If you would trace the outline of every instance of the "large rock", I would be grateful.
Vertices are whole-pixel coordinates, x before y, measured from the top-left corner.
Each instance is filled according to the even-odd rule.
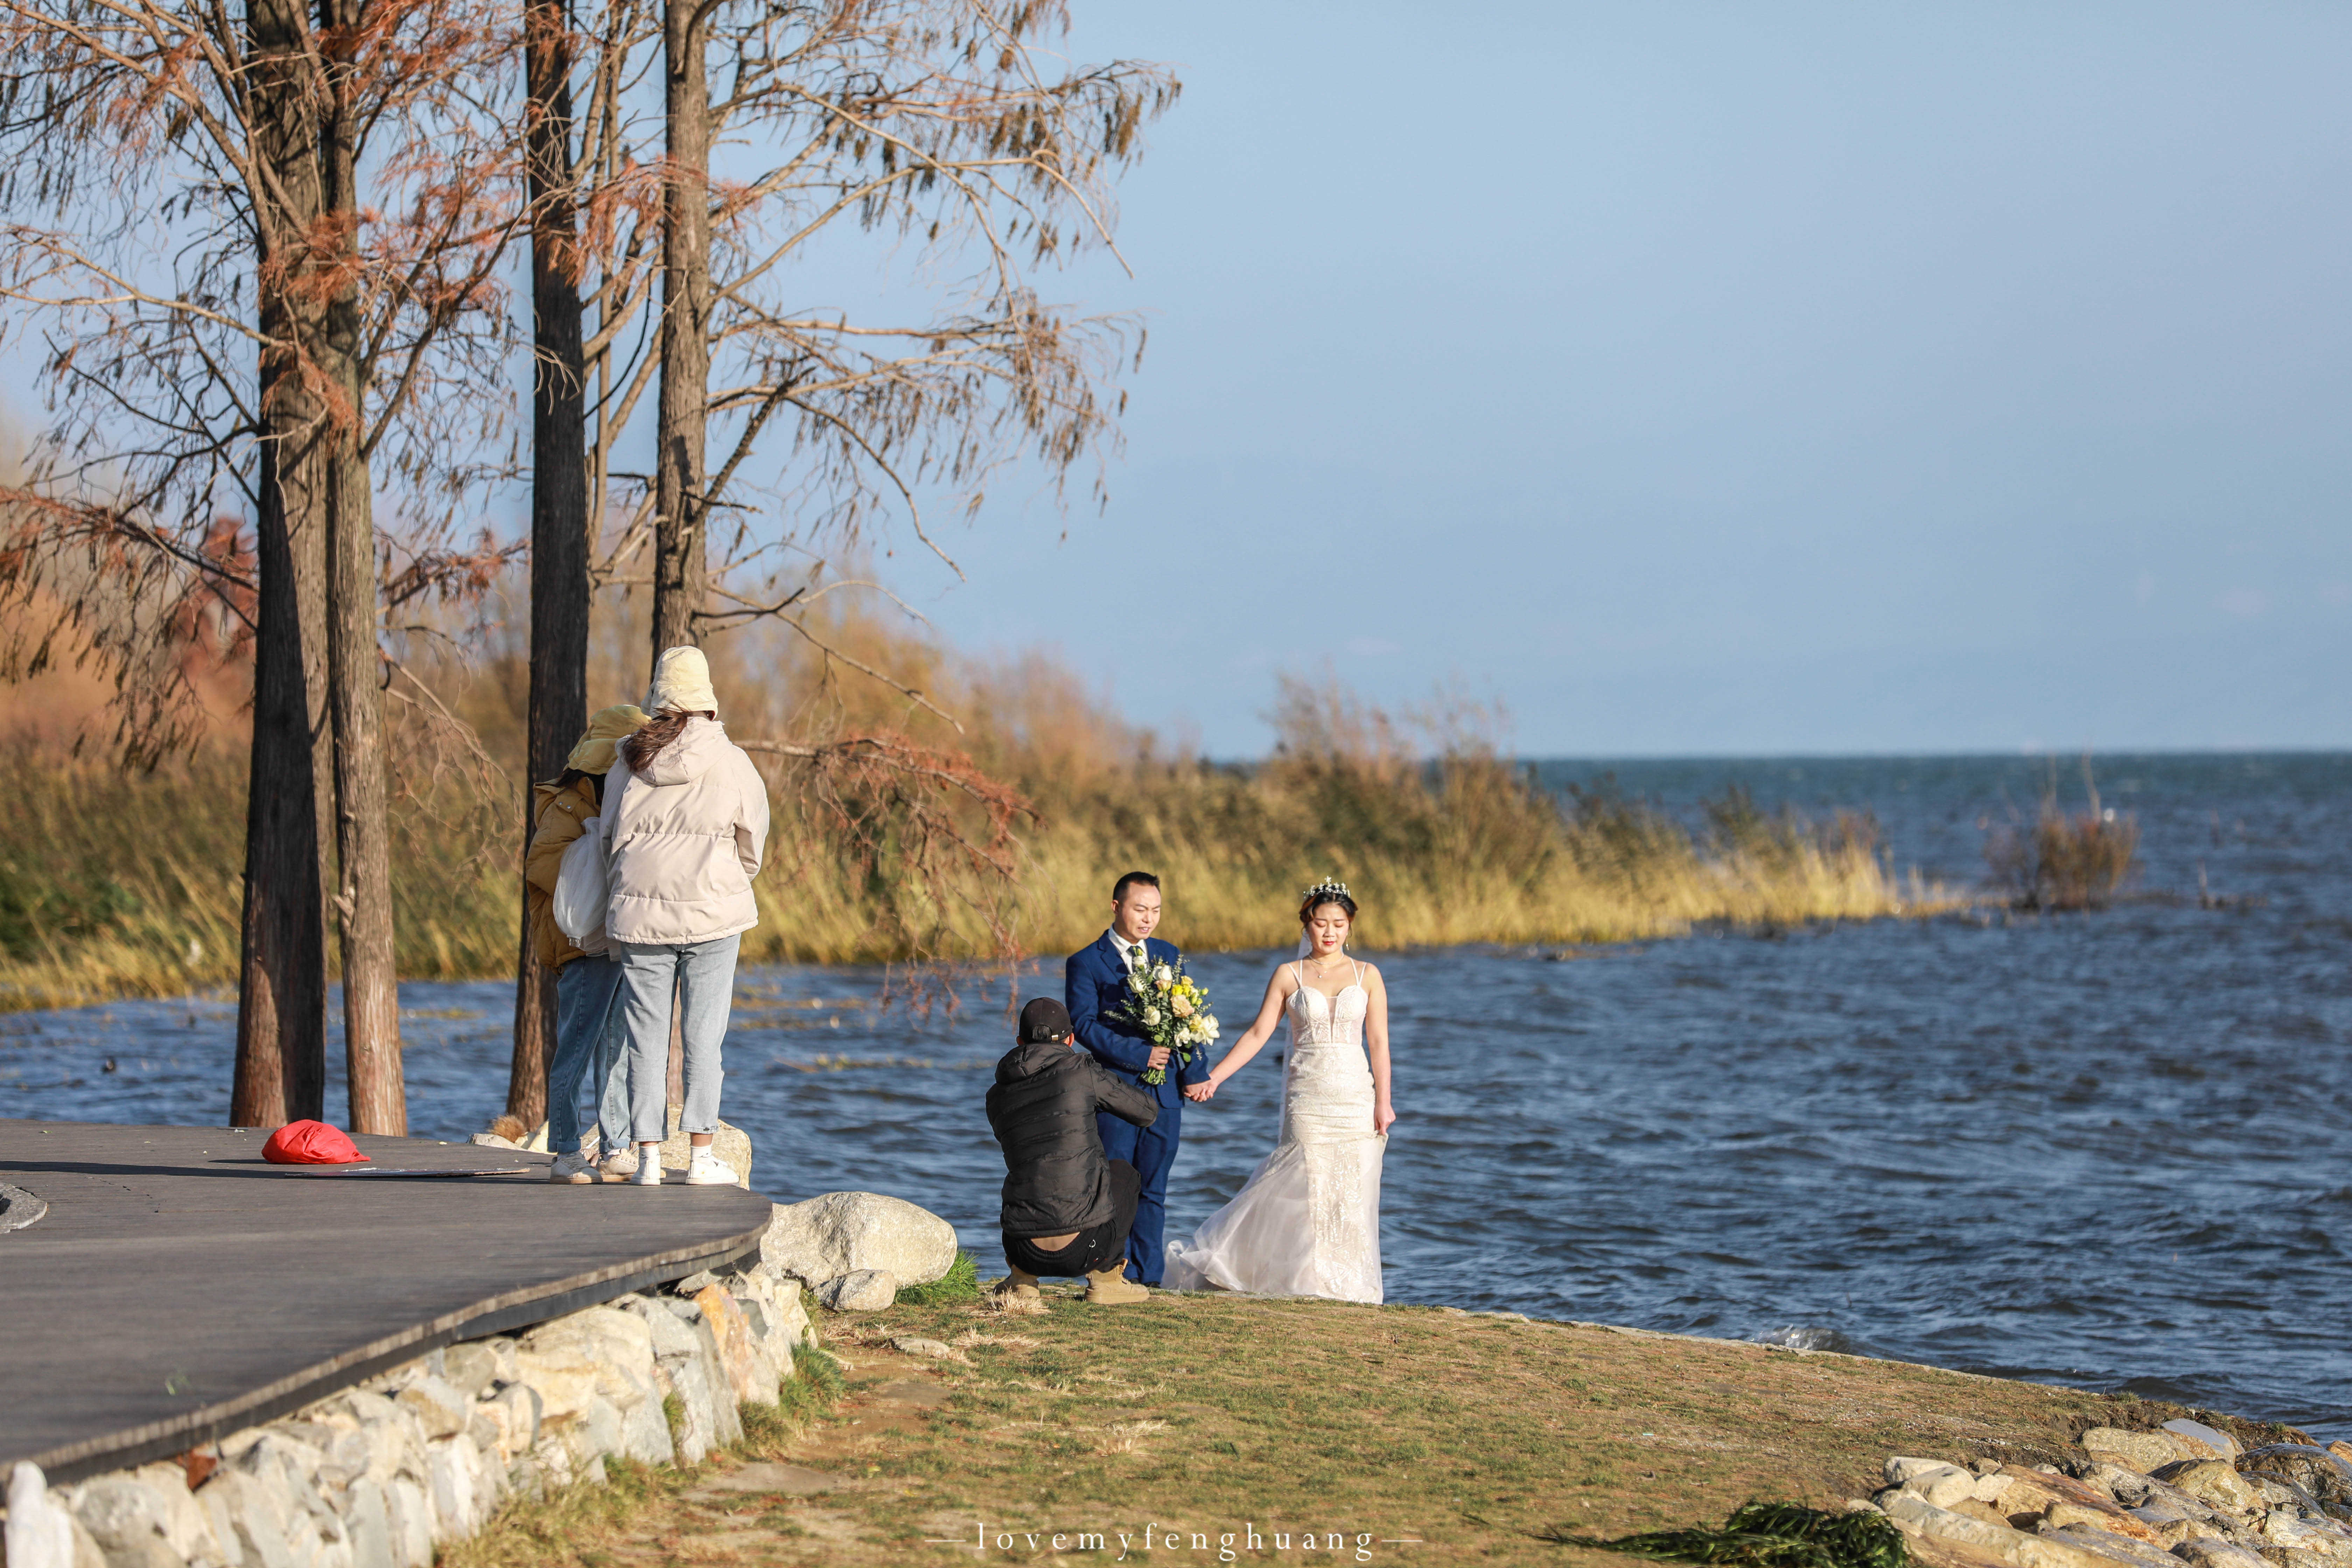
[[[898,1288],[893,1276],[887,1270],[864,1269],[837,1277],[817,1289],[816,1298],[827,1310],[836,1311],[879,1311],[894,1305]]]
[[[42,1470],[26,1461],[14,1465],[6,1488],[7,1518],[0,1531],[0,1549],[11,1568],[103,1568],[100,1550],[61,1498],[48,1491]]]
[[[806,1323],[805,1310],[798,1304],[802,1288],[798,1280],[787,1278],[782,1281],[755,1268],[748,1272],[731,1272],[719,1284],[732,1297],[749,1322],[753,1339],[772,1364],[774,1379],[780,1382],[793,1375],[793,1355]]]
[[[2032,1534],[1937,1507],[1912,1492],[1891,1487],[1871,1500],[1907,1537],[1948,1545],[2018,1568],[2115,1568],[2116,1559],[2059,1534]]]
[[[1993,1474],[2006,1483],[1998,1493],[1998,1507],[2018,1529],[2029,1527],[2020,1521],[2037,1516],[2057,1529],[2074,1523],[2152,1544],[2158,1542],[2157,1531],[2119,1507],[2115,1500],[2081,1479],[2006,1464]]]
[[[2053,1507],[2051,1517],[2035,1527],[2043,1539],[2066,1542],[2127,1568],[2179,1568],[2180,1560],[2157,1545],[2114,1533],[2084,1520],[2063,1521],[2059,1517],[2071,1510],[2073,1505],[2061,1503]]]
[[[1889,1485],[1912,1492],[1937,1507],[1948,1509],[1958,1502],[1974,1499],[1976,1479],[1970,1472],[1938,1459],[1891,1456],[1885,1463],[1884,1472]]]
[[[2228,1464],[2218,1460],[2188,1460],[2167,1465],[2152,1472],[2155,1479],[2223,1511],[2242,1516],[2255,1510],[2262,1500],[2258,1492]]]
[[[905,1200],[869,1193],[836,1192],[791,1205],[777,1205],[761,1246],[761,1268],[769,1273],[794,1277],[813,1288],[859,1270],[887,1270],[899,1287],[929,1283],[943,1278],[958,1256],[955,1231],[946,1221]]]
[[[2205,1424],[2185,1418],[2178,1418],[2163,1422],[2162,1429],[2180,1438],[2189,1445],[2193,1458],[2235,1460],[2241,1450],[2235,1439]]]
[[[622,1308],[641,1317],[648,1326],[659,1367],[679,1404],[679,1419],[673,1437],[680,1462],[698,1465],[711,1449],[740,1438],[740,1421],[730,1392],[719,1347],[698,1307],[690,1301],[640,1296],[625,1300]]]
[[[2267,1560],[2256,1551],[2230,1542],[2208,1538],[2188,1540],[2174,1551],[2174,1555],[2194,1568],[2272,1568]]]
[[[2078,1441],[2091,1458],[2149,1475],[2167,1465],[2200,1457],[2182,1437],[2168,1432],[2136,1432],[2110,1427],[2095,1427],[2084,1432]]]
[[[2244,1473],[2270,1476],[2299,1487],[2319,1503],[2352,1507],[2352,1465],[2328,1448],[2295,1444],[2276,1444],[2261,1447],[2243,1456],[2237,1467]]]
[[[514,1382],[516,1342],[504,1336],[453,1344],[443,1350],[444,1378],[468,1398],[480,1395],[487,1387],[498,1383]]]
[[[2262,1521],[2261,1535],[2265,1545],[2293,1553],[2311,1553],[2323,1563],[2332,1564],[2352,1560],[2352,1542],[2333,1520],[2301,1518],[2287,1506],[2273,1508]]]
[[[757,1339],[742,1308],[720,1285],[706,1286],[692,1299],[716,1337],[726,1381],[737,1403],[774,1404],[778,1396],[778,1380],[773,1363]]]
[[[208,1519],[189,1494],[184,1477],[175,1467],[159,1465],[102,1476],[73,1489],[73,1511],[103,1551],[110,1568],[180,1568],[195,1562],[217,1563],[225,1560]]]
[[[471,1399],[443,1379],[429,1374],[408,1384],[396,1396],[396,1403],[411,1411],[419,1421],[428,1440],[448,1438],[465,1431],[471,1421]]]

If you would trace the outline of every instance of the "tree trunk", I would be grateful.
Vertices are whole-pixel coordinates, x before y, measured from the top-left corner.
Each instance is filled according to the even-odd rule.
[[[705,481],[710,275],[709,216],[709,106],[705,61],[707,29],[698,22],[695,0],[670,0],[665,18],[667,167],[663,238],[664,306],[661,321],[656,500],[653,639],[652,658],[669,647],[698,642],[698,616],[705,608],[707,577]]]
[[[591,605],[584,347],[578,271],[576,205],[570,173],[573,113],[570,82],[572,44],[561,0],[530,0],[525,10],[526,152],[531,216],[531,259],[535,348],[530,689],[528,717],[529,779],[554,779],[586,721],[586,671]],[[530,941],[526,889],[508,1111],[532,1128],[546,1117],[546,1080],[556,1016],[554,974],[538,963]],[[525,790],[523,831],[526,843],[532,826],[532,800]]]
[[[539,963],[531,936],[528,907],[521,920],[512,1053],[506,1110],[530,1130],[548,1119],[547,1083],[556,1030],[556,973]]]
[[[362,311],[357,285],[357,111],[348,51],[367,46],[363,0],[321,0],[319,16],[331,73],[324,153],[326,232],[337,248],[341,277],[354,279],[329,295],[320,369],[334,405],[322,426],[329,450],[329,668],[334,738],[338,889],[335,901],[340,931],[352,1131],[404,1136],[407,1131],[399,1030],[379,640],[376,553],[369,471],[361,447],[362,406]]]
[[[318,440],[321,410],[301,371],[307,345],[316,339],[320,308],[298,282],[309,267],[300,244],[320,211],[316,104],[307,67],[301,0],[251,0],[247,12],[257,156],[268,166],[275,195],[257,204],[257,316],[264,342],[258,370],[257,620],[236,1052],[229,1121],[236,1126],[275,1126],[323,1114],[326,994],[320,868],[320,744],[325,735],[325,476]]]

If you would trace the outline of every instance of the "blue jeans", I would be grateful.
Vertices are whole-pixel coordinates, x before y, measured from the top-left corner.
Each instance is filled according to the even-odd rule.
[[[1162,1108],[1151,1127],[1142,1129],[1108,1112],[1097,1112],[1097,1130],[1107,1158],[1132,1164],[1139,1177],[1138,1200],[1127,1237],[1128,1277],[1152,1287],[1162,1283],[1166,1263],[1164,1239],[1166,1189],[1181,1137],[1181,1101]]]
[[[621,1010],[615,1004],[621,982],[621,966],[607,957],[581,956],[565,964],[557,974],[558,1023],[556,1047],[548,1077],[549,1148],[557,1154],[578,1152],[582,1141],[578,1105],[580,1083],[585,1075],[595,1087],[601,1148],[607,1152],[627,1142],[628,1097],[625,1069],[626,1036]]]
[[[722,1078],[722,1047],[730,1019],[733,979],[740,933],[698,942],[673,944],[613,943],[623,973],[621,1005],[628,1037],[631,1123],[636,1142],[659,1142],[667,1137],[666,1094],[673,994],[676,998],[683,1043],[684,1132],[707,1134],[716,1131]]]

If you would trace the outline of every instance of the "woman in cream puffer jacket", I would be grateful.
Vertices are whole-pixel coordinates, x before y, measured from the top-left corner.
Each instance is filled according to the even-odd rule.
[[[752,881],[761,865],[770,818],[766,783],[743,751],[726,738],[703,654],[691,647],[665,651],[646,706],[656,717],[624,744],[606,784],[602,827],[608,851],[607,936],[623,969],[623,998],[630,1037],[632,1137],[640,1146],[635,1183],[656,1185],[662,1178],[656,1149],[667,1132],[665,1089],[673,993],[681,1019],[685,1097],[682,1125],[693,1146],[688,1183],[732,1185],[740,1177],[709,1151],[717,1126],[725,1037],[740,934],[759,921]]]

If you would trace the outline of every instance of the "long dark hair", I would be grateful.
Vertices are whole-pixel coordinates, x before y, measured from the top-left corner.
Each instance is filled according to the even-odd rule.
[[[715,714],[706,710],[694,712],[666,708],[622,742],[621,749],[633,773],[641,773],[682,733],[689,720],[694,717],[715,718]]]

